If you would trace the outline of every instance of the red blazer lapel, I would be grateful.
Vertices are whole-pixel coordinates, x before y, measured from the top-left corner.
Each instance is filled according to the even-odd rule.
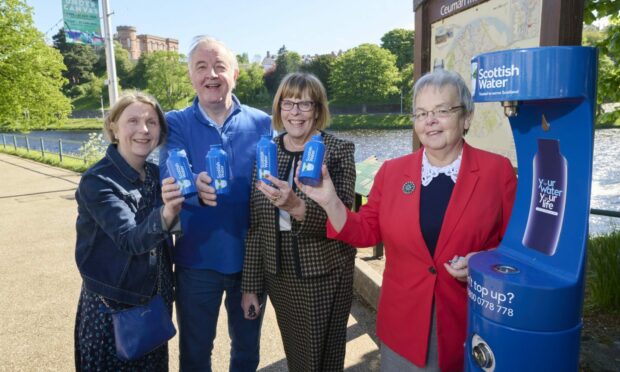
[[[478,172],[479,168],[477,159],[471,147],[466,143],[464,143],[463,152],[458,177],[447,208],[440,234],[438,239],[435,253],[435,257],[440,257],[441,252],[445,247],[449,240],[454,230],[468,207],[468,204],[474,192],[479,177]]]
[[[422,254],[430,267],[433,263],[433,261],[422,234],[420,226],[420,211],[421,179],[422,149],[412,153],[411,162],[408,162],[403,170],[402,176],[398,185],[398,198],[402,200],[402,208],[410,213],[407,218],[402,220],[402,224],[399,228],[404,232],[411,236],[411,240],[410,253],[418,257]],[[414,188],[412,192],[408,194],[406,188],[408,183],[412,183]]]

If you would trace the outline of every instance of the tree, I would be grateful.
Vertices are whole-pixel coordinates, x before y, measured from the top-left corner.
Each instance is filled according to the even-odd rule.
[[[324,55],[320,55],[316,57],[309,62],[305,63],[300,66],[300,70],[306,72],[314,74],[323,84],[327,92],[329,98],[332,96],[331,84],[329,83],[329,79],[331,75],[334,62],[336,58],[333,54],[326,54]]]
[[[275,71],[265,74],[265,84],[271,96],[274,96],[283,77],[289,73],[298,71],[301,64],[301,57],[297,52],[286,51],[284,46],[279,50],[284,51],[276,58],[276,66]]]
[[[133,71],[135,67],[136,63],[131,60],[130,57],[129,52],[123,48],[119,42],[115,40],[114,43],[114,53],[117,77],[119,84],[123,87],[127,87],[136,88],[131,84],[134,80]],[[99,77],[107,76],[107,61],[104,47],[97,50],[98,59],[94,66],[94,74]]]
[[[270,98],[263,79],[264,71],[261,65],[257,63],[253,63],[245,68],[241,68],[236,83],[235,94],[243,104],[268,105],[270,101]]]
[[[334,99],[340,103],[362,104],[364,114],[366,110],[366,103],[381,102],[391,95],[398,93],[399,72],[395,65],[396,57],[389,51],[373,44],[363,44],[344,53],[335,60],[330,81],[334,94]]]
[[[239,54],[235,57],[237,57],[237,61],[240,67],[241,66],[246,65],[250,63],[248,54],[246,53],[241,53],[243,54]]]
[[[187,65],[183,56],[176,52],[172,51],[157,51],[146,55],[146,66],[145,70],[146,90],[156,98],[164,109],[169,109],[180,108],[188,105],[189,101],[194,96],[194,90],[189,80]]]
[[[414,81],[413,76],[414,69],[413,68],[413,63],[409,63],[403,67],[400,71],[399,76],[399,84],[398,84],[401,96],[402,110],[406,112],[411,112],[412,108],[413,85]]]
[[[66,81],[61,74],[66,68],[63,63],[63,56],[54,48],[46,45],[42,34],[34,27],[32,17],[32,9],[22,0],[3,0],[0,4],[0,127],[7,130],[12,129],[26,131],[35,125],[43,128],[57,123],[66,118],[71,110],[70,101],[62,94],[61,89]]]
[[[53,37],[54,43],[54,47],[59,50],[63,57],[63,61],[67,68],[63,75],[68,81],[65,91],[69,92],[73,86],[85,83],[94,71],[94,66],[98,59],[97,54],[93,46],[89,45],[71,43],[67,43],[64,29],[60,29]]]
[[[400,71],[404,66],[413,62],[414,32],[413,30],[409,30],[398,28],[390,31],[383,35],[381,39],[382,42],[381,47],[388,50],[396,56],[396,65]]]
[[[122,85],[134,89],[142,90],[146,90],[146,78],[145,80],[147,66],[148,54],[142,53],[134,67],[126,82]]]
[[[591,35],[591,30],[587,29],[584,33],[584,45],[591,45],[599,47],[599,72],[597,88],[598,118],[598,122],[611,123],[620,121],[620,110],[608,113],[603,113],[602,105],[606,103],[615,103],[620,102],[620,92],[618,88],[620,85],[620,1],[596,0],[587,0],[584,13],[584,20],[586,24],[590,24],[599,19],[607,17],[609,23],[602,32],[603,36],[599,39]]]

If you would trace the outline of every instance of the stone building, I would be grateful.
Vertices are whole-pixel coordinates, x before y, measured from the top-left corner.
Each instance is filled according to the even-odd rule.
[[[144,34],[140,35],[136,35],[136,28],[132,26],[117,26],[117,32],[114,36],[115,40],[119,41],[123,48],[129,52],[130,59],[135,60],[139,59],[142,53],[148,53],[161,50],[166,51],[173,51],[178,52],[178,39],[166,38],[158,36]]]

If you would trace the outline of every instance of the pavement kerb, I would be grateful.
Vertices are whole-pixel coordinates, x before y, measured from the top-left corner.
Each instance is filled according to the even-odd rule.
[[[365,262],[357,256],[355,260],[354,283],[354,291],[368,304],[376,311],[377,309],[382,280],[382,276]]]

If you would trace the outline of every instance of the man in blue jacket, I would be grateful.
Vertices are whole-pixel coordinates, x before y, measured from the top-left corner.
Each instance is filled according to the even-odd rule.
[[[241,305],[240,281],[245,250],[244,243],[249,224],[249,201],[256,146],[261,135],[271,133],[271,118],[263,112],[241,104],[232,93],[239,72],[236,56],[221,41],[208,37],[198,37],[193,42],[188,55],[189,75],[196,94],[192,105],[182,110],[169,112],[166,116],[169,128],[167,141],[160,154],[161,179],[169,176],[166,164],[169,150],[175,148],[184,149],[195,173],[199,173],[197,180],[200,196],[187,199],[180,216],[183,235],[176,242],[174,253],[176,284],[176,305],[180,342],[180,371],[211,371],[211,355],[223,293],[226,292],[226,305],[231,346],[230,371],[255,371],[259,362],[259,344],[262,319],[255,321],[245,319]],[[205,157],[212,144],[220,144],[229,157],[231,188],[229,195],[214,195],[214,189],[207,185],[211,180],[206,171]]]

